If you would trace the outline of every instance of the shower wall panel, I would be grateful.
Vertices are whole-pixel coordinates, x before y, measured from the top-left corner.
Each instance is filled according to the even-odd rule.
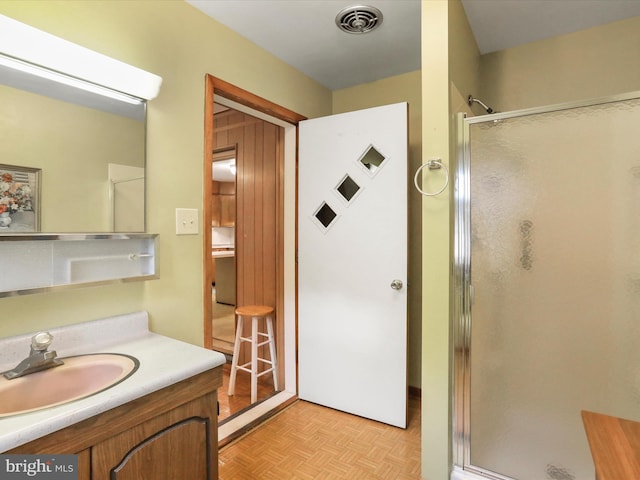
[[[626,101],[527,115],[469,125],[470,177],[470,282],[474,288],[474,302],[471,308],[469,436],[470,464],[487,471],[520,480],[560,479],[594,479],[594,470],[580,415],[581,410],[590,410],[640,421],[640,214],[638,208],[640,200],[640,100]]]

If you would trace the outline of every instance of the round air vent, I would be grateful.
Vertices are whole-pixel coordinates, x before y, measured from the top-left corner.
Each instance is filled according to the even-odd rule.
[[[341,10],[336,17],[336,25],[345,32],[352,34],[361,34],[369,32],[381,25],[383,18],[381,11],[374,7],[368,6],[352,6]]]

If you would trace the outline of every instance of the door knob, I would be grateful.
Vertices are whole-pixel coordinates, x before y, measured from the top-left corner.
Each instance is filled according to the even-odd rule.
[[[403,283],[401,280],[397,279],[396,279],[391,282],[391,288],[395,290],[399,290],[402,289],[403,285]]]

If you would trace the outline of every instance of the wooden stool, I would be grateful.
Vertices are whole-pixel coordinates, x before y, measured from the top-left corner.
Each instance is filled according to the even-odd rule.
[[[237,371],[242,370],[251,374],[251,403],[255,403],[257,399],[257,381],[260,376],[272,372],[275,391],[278,389],[276,353],[272,318],[274,311],[273,307],[251,305],[236,308],[235,313],[237,317],[237,325],[229,384],[228,395],[233,397]],[[238,365],[241,342],[248,342],[251,346],[251,360],[243,365]],[[252,317],[251,337],[243,337],[243,323],[244,317]],[[258,356],[258,348],[268,344],[269,346],[270,360]],[[259,332],[259,319],[265,319],[267,333]],[[265,370],[258,372],[259,361],[271,366]]]

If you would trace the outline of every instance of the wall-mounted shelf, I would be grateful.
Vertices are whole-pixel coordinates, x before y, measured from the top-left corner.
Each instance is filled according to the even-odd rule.
[[[156,259],[156,234],[126,234],[46,234],[0,235],[0,264],[2,268],[0,279],[0,297],[4,297],[37,293],[65,288],[158,278]]]

